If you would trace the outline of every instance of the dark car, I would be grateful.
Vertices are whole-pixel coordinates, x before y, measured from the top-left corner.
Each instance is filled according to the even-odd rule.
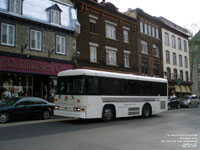
[[[181,98],[180,103],[181,106],[184,107],[188,107],[189,108],[194,107],[198,107],[199,103],[200,103],[198,97],[195,95],[185,95],[185,96]]]
[[[44,119],[48,119],[54,112],[55,104],[53,103],[48,102],[45,100],[40,98],[34,97],[19,97],[21,98],[17,98],[5,99],[0,101],[0,123],[4,123],[9,121],[10,120],[26,118],[35,117],[40,117]]]
[[[179,109],[180,107],[180,100],[175,96],[170,96],[168,99],[168,108],[169,110],[173,108]]]

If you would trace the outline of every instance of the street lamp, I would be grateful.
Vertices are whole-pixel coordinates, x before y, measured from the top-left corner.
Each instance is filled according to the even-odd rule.
[[[75,64],[75,69],[77,69],[78,61],[78,60],[80,56],[80,52],[78,51],[77,51],[73,53],[72,60]]]

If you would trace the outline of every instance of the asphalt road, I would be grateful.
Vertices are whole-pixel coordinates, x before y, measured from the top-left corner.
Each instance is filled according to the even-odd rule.
[[[22,121],[12,122],[5,124],[0,124],[0,150],[200,150],[200,108],[171,110],[144,120],[142,117],[135,117],[119,119],[112,122],[103,122],[100,120],[80,120],[65,118],[54,118],[47,120],[40,120]]]

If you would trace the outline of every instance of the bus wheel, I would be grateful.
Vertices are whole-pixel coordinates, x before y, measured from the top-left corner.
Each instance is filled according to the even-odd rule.
[[[105,122],[109,121],[112,121],[114,118],[114,108],[111,106],[106,106],[103,108],[102,117],[103,121],[107,121]]]
[[[143,108],[142,109],[142,116],[145,118],[150,117],[152,113],[150,104],[144,104]]]

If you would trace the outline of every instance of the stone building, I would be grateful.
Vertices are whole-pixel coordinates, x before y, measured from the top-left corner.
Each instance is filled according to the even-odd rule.
[[[168,79],[169,95],[170,96],[172,95],[181,96],[192,93],[191,92],[191,87],[192,83],[190,79],[189,49],[188,42],[189,35],[187,30],[170,21],[163,17],[159,17],[159,18],[162,22],[162,36],[163,56],[164,77]]]
[[[0,26],[1,24],[0,37],[0,96],[4,97],[5,91],[9,91],[12,97],[23,96],[27,95],[30,96],[37,96],[49,99],[55,92],[56,76],[59,71],[73,68],[74,64],[72,61],[72,56],[76,49],[76,40],[80,26],[77,20],[77,15],[72,3],[67,3],[56,0],[6,0],[0,0]]]
[[[138,56],[136,40],[137,39],[136,35],[137,23],[135,19],[125,15],[119,12],[117,8],[111,3],[103,1],[99,3],[95,0],[77,0],[78,18],[81,25],[81,31],[79,36],[77,40],[77,49],[80,53],[80,57],[78,61],[78,68],[84,68],[113,71],[127,73],[138,73]]]

